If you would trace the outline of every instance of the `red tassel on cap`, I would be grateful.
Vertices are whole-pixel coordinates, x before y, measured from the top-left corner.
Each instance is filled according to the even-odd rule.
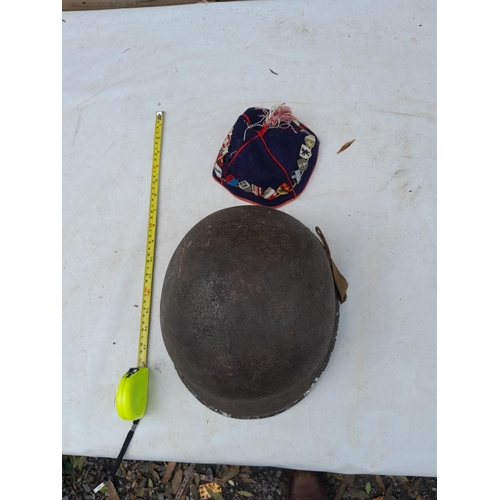
[[[294,116],[290,107],[283,103],[270,108],[272,109],[267,113],[264,121],[263,126],[267,128],[286,128],[291,126],[291,122],[294,122],[299,127],[299,121]]]
[[[247,130],[257,127],[261,127],[259,133],[260,134],[264,134],[269,128],[279,128],[283,129],[290,128],[296,133],[296,132],[291,123],[292,121],[298,128],[301,124],[295,117],[292,112],[291,108],[284,103],[272,107],[270,110],[264,108],[260,108],[263,112],[263,114],[258,122],[247,126],[243,138],[245,141]]]

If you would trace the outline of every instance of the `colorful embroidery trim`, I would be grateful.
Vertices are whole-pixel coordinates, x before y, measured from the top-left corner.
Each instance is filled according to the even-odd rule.
[[[214,165],[214,169],[216,176],[220,179],[222,176],[222,172],[223,160],[228,151],[233,131],[233,126],[224,140],[222,145],[220,149]]]
[[[222,170],[224,157],[227,153],[231,139],[233,128],[231,128],[223,143],[216,160],[214,167],[215,174],[222,182],[232,186],[236,186],[246,192],[251,192],[256,196],[261,196],[267,200],[272,200],[282,195],[289,194],[301,180],[304,173],[307,170],[309,161],[312,155],[312,150],[316,143],[316,137],[310,134],[306,135],[298,153],[297,165],[297,169],[291,172],[292,186],[285,182],[275,189],[271,187],[264,189],[251,183],[246,180],[240,180],[231,175],[222,178]],[[303,133],[308,133],[304,129]]]

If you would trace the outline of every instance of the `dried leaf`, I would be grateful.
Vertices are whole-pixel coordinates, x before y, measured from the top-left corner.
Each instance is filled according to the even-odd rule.
[[[236,465],[232,465],[229,470],[221,479],[220,483],[223,487],[227,482],[227,481],[231,479],[237,475],[239,473],[240,467]]]
[[[80,471],[82,469],[85,464],[87,460],[87,457],[85,456],[80,456],[78,462],[77,467]]]
[[[148,486],[149,488],[153,488],[153,482],[150,477],[149,479],[148,477]]]
[[[242,496],[247,497],[252,497],[253,495],[252,493],[245,491],[241,490],[243,491],[238,491],[237,493]]]
[[[198,490],[197,485],[193,484],[191,484],[189,489],[190,491],[190,495],[193,500],[199,500],[199,494]]]
[[[250,484],[255,484],[257,483],[254,479],[250,478],[249,474],[245,473],[241,473],[239,476],[240,479],[244,482]]]
[[[194,475],[194,482],[196,486],[196,488],[198,488],[200,481],[200,475],[196,473]]]
[[[404,484],[404,483],[408,482],[408,481],[407,477],[403,476],[397,476],[398,479],[400,483]]]
[[[141,462],[140,466],[139,464],[139,469],[142,473],[147,474],[150,470],[150,462]]]
[[[119,500],[118,494],[113,483],[109,480],[105,482],[108,490],[108,500]]]
[[[337,153],[338,154],[342,152],[352,145],[352,143],[356,140],[354,139],[346,143],[341,147]]]
[[[183,475],[183,471],[180,467],[179,469],[177,469],[172,480],[172,490],[175,495],[178,491],[180,487],[182,480]]]
[[[344,494],[346,489],[346,485],[345,482],[342,482],[338,489],[337,489],[334,500],[341,500]]]
[[[353,497],[362,499],[369,498],[369,496],[367,492],[363,490],[357,489],[349,489],[349,494]]]
[[[368,495],[370,494],[371,488],[371,483],[369,482],[367,482],[365,486],[365,490]]]
[[[381,496],[377,497],[371,500],[384,500],[384,496]]]
[[[418,492],[418,490],[420,487],[422,480],[422,478],[418,478],[409,485],[407,490],[409,494],[413,492]]]
[[[176,462],[167,462],[169,463],[164,465],[166,465],[166,469],[163,476],[162,481],[162,483],[167,483],[170,479],[176,466]]]
[[[243,473],[249,473],[249,466],[244,466],[242,470]]]
[[[422,500],[422,497],[418,494],[415,500]]]
[[[385,493],[385,489],[386,491],[385,485],[381,476],[377,475],[375,476],[378,488],[383,492],[381,493]]]
[[[342,476],[342,482],[337,491],[335,496],[335,500],[341,500],[347,488],[353,487],[352,486],[356,475],[344,474]]]
[[[235,484],[233,480],[228,480],[228,484],[230,484],[232,486],[236,485]]]
[[[169,483],[165,483],[163,492],[167,499],[172,500],[173,498],[172,490],[171,488],[171,484]]]
[[[333,473],[333,476],[338,480],[343,481],[343,475],[338,473]]]
[[[156,473],[156,470],[152,469],[150,472],[150,473],[158,482],[160,479],[160,477],[157,471]]]
[[[349,474],[344,474],[343,477],[343,482],[345,483],[347,487],[351,487],[353,485],[355,477],[355,475]]]
[[[385,500],[387,500],[392,496],[393,488],[393,484],[391,481],[391,483],[387,489],[386,490],[384,497]]]

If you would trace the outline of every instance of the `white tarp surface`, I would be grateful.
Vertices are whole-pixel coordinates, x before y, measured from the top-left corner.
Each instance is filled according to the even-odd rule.
[[[114,392],[123,373],[136,363],[148,209],[155,111],[165,110],[149,358],[151,372],[148,408],[126,455],[138,459],[279,466],[350,473],[436,475],[436,18],[434,1],[288,1],[253,1],[123,10],[63,13],[63,411],[62,450],[67,454],[116,457],[131,424],[119,418],[114,407]],[[281,209],[310,227],[321,226],[337,265],[349,282],[348,299],[341,307],[337,343],[327,369],[307,398],[289,410],[270,419],[245,421],[220,416],[200,404],[181,383],[164,347],[159,326],[159,303],[162,283],[171,255],[186,232],[203,217],[219,209],[243,204],[211,179],[212,166],[223,139],[240,113],[250,106],[268,107],[283,102],[291,106],[296,116],[317,134],[321,142],[317,167],[303,195]],[[354,138],[353,146],[337,156],[338,148]]]

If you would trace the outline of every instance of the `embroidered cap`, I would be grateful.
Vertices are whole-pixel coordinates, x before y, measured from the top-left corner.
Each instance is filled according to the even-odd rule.
[[[296,198],[305,188],[316,163],[319,146],[319,141],[315,134],[293,116],[291,109],[283,103],[270,109],[260,108],[249,108],[240,116],[225,138],[214,165],[213,177],[234,195],[252,203],[268,207],[278,207]]]

